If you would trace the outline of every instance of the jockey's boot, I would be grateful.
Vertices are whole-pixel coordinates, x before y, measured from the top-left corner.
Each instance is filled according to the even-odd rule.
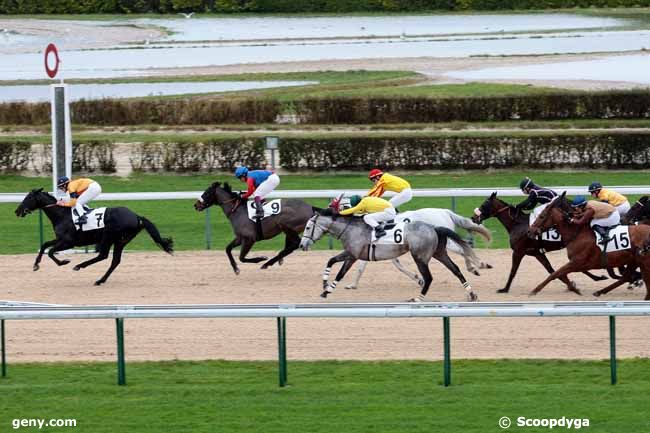
[[[386,232],[383,226],[381,224],[374,228],[375,232],[376,239],[378,239],[386,235]]]
[[[87,223],[87,217],[85,213],[81,215],[80,216],[76,208],[73,208],[72,213],[73,211],[74,215],[78,216],[77,223],[79,226],[80,229],[82,225]]]
[[[262,202],[260,197],[255,197],[254,199],[256,211],[256,218],[261,220],[264,216],[264,211]]]
[[[598,225],[593,225],[592,227],[597,233],[601,235],[602,239],[598,244],[605,245],[608,243],[610,239],[608,235],[609,231],[609,227],[605,227]]]

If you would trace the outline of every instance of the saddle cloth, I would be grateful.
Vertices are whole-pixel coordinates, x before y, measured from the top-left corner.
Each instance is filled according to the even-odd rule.
[[[90,213],[86,214],[87,219],[87,223],[81,226],[82,231],[90,231],[104,228],[105,224],[104,217],[105,217],[106,207],[94,209],[85,208],[87,212],[90,209]],[[76,229],[79,230],[78,217],[75,213],[73,208],[72,215],[72,220],[75,225]]]
[[[382,245],[400,245],[404,244],[404,228],[407,223],[403,221],[399,221],[394,224],[388,225],[385,228],[386,234],[378,239],[376,237],[375,232],[376,231],[372,230],[371,241],[373,244]]]
[[[556,242],[560,242],[562,241],[560,233],[556,230],[556,229],[553,228],[541,233],[541,238],[543,241]],[[532,212],[529,217],[529,225],[533,224],[535,220],[535,217]]]
[[[280,214],[281,212],[281,199],[278,199],[263,203],[264,215],[263,219],[270,216]],[[255,221],[257,220],[256,216],[256,210],[254,201],[248,201],[247,204],[248,216],[250,220]]]
[[[607,244],[607,252],[619,251],[628,249],[632,247],[631,240],[629,234],[629,226],[625,225],[617,225],[619,226],[612,227],[609,232],[609,237],[610,239]],[[601,244],[602,236],[598,233],[594,231],[596,238],[596,242],[601,251],[605,250],[604,249],[604,245]]]

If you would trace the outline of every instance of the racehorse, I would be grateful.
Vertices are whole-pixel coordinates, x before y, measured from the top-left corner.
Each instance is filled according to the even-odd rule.
[[[595,296],[600,296],[629,281],[633,278],[637,267],[641,268],[641,274],[646,286],[646,292],[645,300],[650,300],[650,253],[650,225],[637,225],[627,226],[629,235],[620,239],[620,244],[626,248],[607,252],[603,261],[601,249],[596,245],[596,238],[592,229],[587,225],[578,226],[568,223],[574,211],[566,199],[566,191],[546,207],[529,230],[530,234],[535,236],[548,229],[555,226],[567,244],[567,255],[570,261],[554,272],[541,283],[532,291],[531,296],[540,292],[550,281],[573,272],[581,272],[591,269],[600,269],[608,267],[626,268],[623,277],[616,282],[594,293]]]
[[[493,192],[475,212],[472,221],[479,224],[491,217],[496,217],[505,228],[509,235],[510,246],[512,250],[512,261],[511,268],[507,282],[504,288],[497,290],[497,293],[508,293],[524,256],[531,256],[536,258],[550,274],[554,272],[553,268],[545,254],[545,251],[555,251],[565,247],[565,243],[558,241],[546,241],[532,238],[528,236],[529,222],[529,215],[521,212],[515,207],[497,198],[497,193]],[[569,280],[566,276],[559,277],[570,291],[580,294],[574,282]],[[595,281],[604,280],[608,277],[594,275],[588,272],[583,273]]]
[[[650,197],[644,196],[639,199],[630,209],[625,216],[620,220],[624,224],[630,224],[641,223],[646,224],[650,223]]]
[[[228,183],[215,182],[206,189],[194,206],[197,211],[202,211],[215,204],[220,206],[229,220],[235,234],[235,239],[228,244],[225,250],[234,272],[238,275],[240,271],[232,254],[232,249],[241,245],[239,260],[243,263],[257,263],[266,261],[261,268],[265,269],[277,262],[281,265],[284,258],[298,248],[300,241],[299,233],[303,231],[306,223],[313,214],[313,207],[302,200],[292,199],[282,199],[280,214],[265,217],[261,222],[261,228],[262,238],[259,237],[256,222],[249,219],[246,200],[241,198],[239,194],[233,191]],[[285,233],[286,237],[284,249],[271,259],[263,256],[250,258],[246,257],[255,243],[260,240],[264,240],[273,238],[281,233]]]
[[[158,230],[152,222],[124,207],[106,208],[104,216],[104,228],[88,231],[77,230],[72,218],[72,207],[57,206],[57,199],[40,188],[31,191],[17,208],[15,214],[19,217],[23,217],[37,209],[42,209],[50,220],[53,226],[56,238],[46,242],[41,246],[33,267],[34,272],[40,269],[39,264],[46,248],[50,248],[47,255],[59,266],[69,264],[70,260],[60,260],[53,255],[57,252],[79,246],[98,245],[98,256],[74,266],[73,270],[77,271],[95,263],[104,260],[108,257],[111,246],[113,246],[113,257],[109,268],[103,276],[95,282],[95,286],[104,283],[120,263],[123,250],[128,243],[144,228],[155,242],[167,253],[173,254],[173,240],[169,238],[162,238]]]
[[[375,244],[372,240],[373,229],[358,217],[345,217],[335,216],[331,209],[320,210],[308,221],[300,243],[301,248],[306,251],[326,233],[330,233],[342,242],[345,251],[329,260],[323,276],[323,290],[321,297],[325,298],[335,290],[336,286],[357,260],[386,260],[395,258],[410,252],[424,280],[420,295],[410,300],[415,302],[423,300],[433,279],[428,266],[430,259],[434,257],[449,269],[461,282],[470,301],[476,301],[478,298],[458,267],[447,254],[447,240],[452,238],[475,263],[479,261],[471,248],[458,234],[444,227],[437,227],[418,221],[407,223],[400,239],[393,244]],[[333,283],[328,282],[329,271],[334,264],[342,261],[344,262]]]
[[[454,231],[456,227],[460,227],[470,232],[476,232],[490,242],[492,238],[491,232],[483,226],[475,223],[470,220],[447,209],[431,208],[425,208],[417,210],[399,213],[395,219],[396,222],[403,221],[411,222],[416,221],[424,222],[436,227],[445,227]],[[447,250],[463,256],[465,260],[467,270],[479,276],[479,274],[470,258],[466,255],[461,247],[452,240],[450,238],[447,243]],[[397,269],[422,286],[424,282],[418,274],[410,272],[400,263],[398,257],[392,260]],[[359,265],[353,282],[345,287],[347,289],[354,289],[358,288],[359,281],[368,263],[362,260]],[[486,262],[480,261],[479,269],[489,269],[493,267]]]

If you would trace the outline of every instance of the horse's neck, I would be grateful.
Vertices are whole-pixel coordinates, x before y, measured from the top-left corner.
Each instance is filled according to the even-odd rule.
[[[580,236],[584,232],[588,232],[589,235],[592,230],[588,224],[578,226],[574,224],[570,224],[563,220],[558,221],[555,225],[557,229],[560,234],[562,239],[567,245],[567,247]]]
[[[236,205],[239,208],[247,209],[244,203],[237,200],[233,200],[233,199],[229,197],[221,202],[219,205],[222,209],[226,217],[230,218],[236,214],[236,211],[239,211],[237,208],[235,212],[233,210]],[[221,201],[222,199],[220,196],[219,198]]]
[[[55,227],[65,216],[68,213],[67,210],[72,208],[60,206],[53,204],[49,204],[41,208],[46,215],[50,220]]]
[[[525,221],[519,221],[511,216],[509,206],[503,202],[504,207],[497,212],[496,217],[506,229],[508,232],[512,231],[515,226],[524,222]]]

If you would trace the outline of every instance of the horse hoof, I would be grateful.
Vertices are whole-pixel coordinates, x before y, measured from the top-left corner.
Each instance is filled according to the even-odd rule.
[[[77,265],[73,267],[74,272],[75,271],[78,271],[82,268],[78,265]]]
[[[593,296],[596,297],[600,297],[602,293],[599,291],[597,291],[593,293]]]
[[[279,266],[283,265],[283,259],[281,259],[283,258],[279,259],[277,263],[279,264],[277,265],[281,265]]]
[[[422,288],[424,287],[425,283],[426,282],[422,279],[419,279],[418,282],[419,287]]]
[[[41,267],[37,264],[36,263],[33,267],[33,271],[38,271],[40,268]]]
[[[528,296],[530,297],[535,296],[536,296],[538,292],[534,290],[530,292]]]
[[[260,269],[265,270],[263,269],[268,269],[269,265],[267,264],[263,264],[265,265],[262,265]]]
[[[355,290],[358,288],[354,285],[347,285],[346,284],[345,289],[351,290]]]
[[[322,298],[327,298],[327,297],[329,293],[330,292],[324,291],[323,291],[320,296]]]
[[[412,298],[411,298],[406,301],[406,302],[413,303],[419,303],[423,301],[420,298],[416,297]]]
[[[473,270],[472,273],[476,276],[480,276],[480,274],[477,270]]]
[[[323,290],[326,290],[327,289],[329,285],[328,286],[328,282],[327,280],[323,280],[323,282],[322,286]]]
[[[63,260],[59,262],[59,266],[61,266],[66,265],[70,263],[70,260],[66,259],[64,260]]]
[[[94,285],[97,286],[101,285],[103,282],[104,281],[98,280],[96,281],[95,281]]]
[[[235,268],[234,271],[235,274],[238,275],[240,274],[240,270],[239,268]]]
[[[495,292],[500,293],[507,293],[509,292],[509,288],[501,288],[503,289],[499,289]]]
[[[478,301],[478,296],[473,292],[472,292],[468,294],[468,299],[470,302],[474,302]]]
[[[487,269],[493,269],[493,266],[492,265],[488,263],[484,263],[484,268]]]

